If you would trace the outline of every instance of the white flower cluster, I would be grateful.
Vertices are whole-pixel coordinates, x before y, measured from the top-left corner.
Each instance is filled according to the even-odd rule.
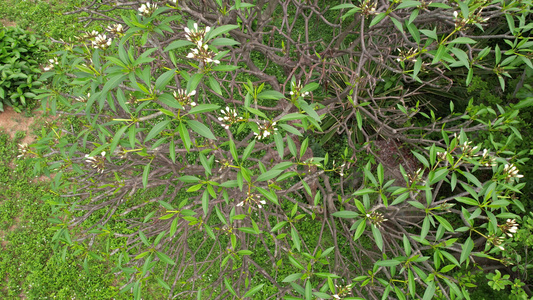
[[[98,34],[100,35],[96,36],[92,42],[93,47],[96,49],[100,49],[104,50],[110,46],[112,42],[112,39],[110,38],[108,39],[105,34]]]
[[[420,185],[425,185],[425,180],[423,180],[424,172],[420,167],[415,173],[411,173],[407,174],[410,184],[417,183]]]
[[[462,151],[465,156],[476,156],[479,151],[479,147],[477,146],[472,147],[471,144],[473,142],[469,141],[465,141],[460,147]]]
[[[108,26],[106,30],[111,33],[113,34],[120,35],[124,34],[124,29],[122,25],[123,24],[115,24]]]
[[[517,167],[513,164],[507,164],[504,166],[503,173],[506,174],[506,180],[509,181],[509,182],[515,180],[513,179],[518,179],[524,177],[523,175],[517,173],[519,172],[519,171]]]
[[[99,32],[95,30],[90,31],[92,32],[87,32],[81,37],[88,39],[93,39],[100,34],[99,33]]]
[[[51,63],[45,67],[44,66],[44,71],[49,71],[53,69],[55,65],[59,64],[57,57],[56,57],[52,59],[49,59],[49,63]]]
[[[157,11],[157,4],[152,4],[149,2],[145,3],[147,4],[142,4],[140,8],[137,10],[144,16],[150,16],[156,9]]]
[[[485,167],[494,166],[496,165],[495,158],[489,156],[489,152],[488,149],[484,149],[482,153],[482,165],[487,166]]]
[[[504,226],[504,232],[510,237],[517,233],[518,229],[518,224],[517,224],[515,219],[508,219],[507,218],[506,223]]]
[[[472,24],[488,22],[489,18],[483,18],[482,13],[482,7],[477,13],[469,15],[470,16],[461,16],[460,18],[458,11],[454,11],[453,14],[455,24],[455,28],[460,30],[467,25]]]
[[[374,211],[369,214],[366,214],[366,216],[372,224],[376,227],[381,227],[383,222],[389,221],[387,220],[389,219],[385,219],[382,213],[375,211]]]
[[[192,42],[196,45],[196,48],[191,49],[191,52],[185,57],[192,59],[196,59],[204,61],[206,63],[210,63],[219,64],[220,62],[219,60],[213,59],[215,55],[204,41],[205,35],[212,29],[208,26],[204,29],[199,28],[197,23],[194,23],[192,29],[186,27],[184,28],[186,39]]]
[[[237,113],[236,109],[232,109],[228,107],[225,108],[220,111],[223,116],[224,117],[218,117],[218,120],[224,124],[220,125],[225,129],[229,129],[232,124],[244,119],[242,117],[238,117],[238,113]]]
[[[399,48],[396,50],[399,52],[398,56],[399,57],[395,59],[399,62],[401,62],[407,60],[412,61],[410,62],[415,62],[418,60],[415,58],[418,53],[416,49],[412,48],[406,51]]]
[[[290,95],[294,97],[295,96],[296,98],[300,96],[305,97],[309,95],[311,93],[307,92],[303,92],[303,94],[301,91],[303,88],[300,81],[297,82],[299,83],[291,82],[291,90],[289,93]]]
[[[271,122],[273,123],[265,125],[258,123],[259,133],[254,132],[255,137],[259,140],[266,138],[276,131],[279,130],[274,126],[276,126],[276,122]]]
[[[83,96],[79,97],[74,97],[75,100],[79,102],[87,102],[90,97],[91,94],[89,93],[88,92],[86,97]]]
[[[182,105],[190,105],[193,107],[197,105],[197,103],[193,101],[191,101],[191,97],[193,97],[196,93],[196,91],[194,90],[189,93],[182,89],[178,89],[178,90],[173,92],[173,95],[176,100]]]
[[[258,208],[262,208],[262,206],[266,204],[266,201],[260,199],[262,198],[257,194],[251,193],[249,193],[246,199],[235,205],[238,206],[244,206],[245,204],[250,205],[254,204],[257,205]]]
[[[22,158],[28,154],[30,152],[28,144],[24,143],[20,144],[18,144],[18,149],[20,153],[17,157],[18,158]]]
[[[106,152],[104,150],[101,154],[101,157],[92,157],[88,155],[85,155],[85,161],[90,164],[91,167],[97,170],[98,173],[103,173],[105,166],[105,156]]]
[[[376,12],[377,2],[371,1],[372,0],[367,0],[362,3],[360,7],[361,13],[362,14],[366,16],[376,14]]]

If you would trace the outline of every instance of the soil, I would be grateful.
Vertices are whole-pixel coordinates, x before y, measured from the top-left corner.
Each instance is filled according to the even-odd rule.
[[[27,133],[24,139],[20,142],[30,144],[37,139],[35,135],[31,134],[30,127],[35,121],[37,116],[26,117],[24,113],[18,113],[14,111],[12,107],[4,106],[4,112],[0,112],[0,130],[4,131],[13,139],[17,131],[23,131]],[[41,112],[36,112],[39,114]]]
[[[16,26],[16,23],[12,21],[10,21],[6,19],[0,19],[0,22],[3,26],[8,27],[12,27]]]

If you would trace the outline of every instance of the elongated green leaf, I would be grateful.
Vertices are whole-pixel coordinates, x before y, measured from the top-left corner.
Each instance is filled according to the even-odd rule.
[[[263,288],[264,284],[261,284],[259,285],[255,287],[254,287],[248,291],[244,294],[243,298],[250,297],[257,293],[258,292]]]
[[[459,37],[449,42],[449,44],[473,44],[477,43],[476,41],[470,38],[466,37]]]
[[[258,99],[262,99],[277,100],[285,98],[285,96],[281,93],[277,91],[272,90],[269,90],[259,93],[257,96]]]
[[[157,251],[156,254],[159,259],[164,262],[171,265],[175,265],[175,263],[169,256],[162,252]]]
[[[379,261],[375,263],[375,265],[387,267],[399,265],[401,262],[397,260],[382,260],[384,261]]]
[[[232,286],[232,285],[226,277],[224,277],[224,284],[230,293],[234,295],[236,297],[238,297],[235,291]]]
[[[295,228],[291,226],[291,235],[292,241],[294,244],[294,245],[299,252],[301,251],[301,243],[299,235]]]
[[[295,273],[290,275],[289,275],[282,280],[282,282],[292,282],[297,280],[301,278],[303,274],[301,273]]]
[[[102,90],[101,94],[105,99],[105,95],[112,89],[118,86],[123,80],[127,78],[128,75],[121,72],[117,73],[114,73],[110,74]]]
[[[148,177],[150,170],[150,163],[146,165],[145,166],[143,172],[143,179],[142,177],[143,187],[145,188],[147,187]]]
[[[270,170],[262,174],[257,177],[256,181],[260,182],[261,181],[266,181],[273,178],[277,176],[283,172],[283,170]]]
[[[462,250],[460,258],[460,262],[461,264],[466,260],[467,260],[470,255],[471,251],[473,250],[474,244],[472,239],[470,238],[472,237],[468,237],[468,238],[462,246]]]
[[[191,42],[186,40],[177,40],[168,45],[164,50],[166,52],[170,50],[171,50],[187,46],[190,46],[195,45]]]
[[[237,25],[224,25],[215,28],[208,32],[207,36],[206,37],[206,41],[208,41],[215,38],[220,35],[228,32],[234,29],[236,29],[240,27]]]
[[[189,114],[196,114],[200,113],[213,111],[219,109],[220,107],[219,105],[211,104],[199,104],[191,109],[190,111],[189,109]]]
[[[116,148],[121,139],[125,132],[128,128],[127,124],[126,126],[124,126],[116,132],[110,145],[110,150],[109,150],[111,155],[114,155],[114,151]]]
[[[171,121],[170,120],[166,120],[160,122],[153,127],[147,135],[144,141],[145,143],[150,140],[152,139],[156,136],[162,131],[167,128]]]
[[[359,217],[359,214],[355,212],[351,211],[346,211],[346,210],[344,211],[338,211],[333,213],[332,215],[336,217],[343,218],[351,218],[351,219]]]
[[[216,140],[216,138],[211,131],[207,126],[197,121],[193,120],[187,120],[187,123],[190,128],[197,133],[209,139]]]
[[[175,70],[176,69],[173,69],[166,72],[159,76],[155,83],[155,86],[157,90],[163,90],[176,73]]]
[[[375,226],[371,225],[371,227],[375,242],[376,242],[376,244],[381,251],[383,251],[383,239],[380,230]]]

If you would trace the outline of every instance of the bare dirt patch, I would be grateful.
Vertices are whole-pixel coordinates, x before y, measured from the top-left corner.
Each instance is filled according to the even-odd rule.
[[[12,27],[16,26],[16,23],[12,21],[10,21],[6,19],[0,19],[0,22],[3,26],[8,27]]]
[[[26,136],[21,142],[29,144],[33,142],[37,137],[30,133],[30,126],[34,123],[37,116],[30,117],[26,117],[23,113],[18,113],[14,111],[12,107],[4,106],[4,112],[0,112],[0,128],[6,131],[7,134],[13,139],[17,131],[22,131],[26,132]]]

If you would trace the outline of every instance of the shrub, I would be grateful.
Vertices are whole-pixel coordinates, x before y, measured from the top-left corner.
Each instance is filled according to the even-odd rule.
[[[2,49],[0,55],[0,111],[3,111],[4,105],[12,106],[15,111],[20,112],[33,103],[31,102],[38,92],[38,88],[42,86],[42,82],[38,79],[41,73],[39,65],[46,50],[47,50],[46,43],[35,35],[18,27],[2,27],[0,30],[0,49]]]
[[[460,13],[445,3],[402,2],[376,7],[374,3],[342,4],[333,9],[349,9],[340,17],[308,1],[272,1],[258,5],[238,1],[232,7],[218,1],[179,2],[179,8],[170,2],[113,4],[115,9],[125,9],[124,22],[111,24],[105,33],[87,32],[80,42],[58,53],[58,66],[44,76],[53,76],[53,85],[45,95],[54,110],[58,101],[66,107],[63,112],[83,117],[87,126],[79,133],[54,128],[32,148],[37,157],[57,155],[58,161],[50,166],[37,159],[36,171],[56,172],[53,189],[65,197],[58,205],[79,212],[69,225],[56,218],[58,232],[54,238],[83,256],[86,270],[90,261],[102,259],[91,242],[120,237],[127,238],[123,245],[106,253],[120,256],[117,269],[130,278],[122,288],[140,299],[143,287],[151,281],[170,291],[170,297],[240,298],[335,299],[378,298],[393,294],[400,298],[468,297],[469,280],[453,274],[454,270],[470,271],[473,265],[487,266],[487,261],[500,261],[506,235],[516,232],[513,209],[526,211],[517,196],[525,184],[519,182],[521,157],[504,147],[517,136],[514,130],[519,109],[530,104],[526,101],[504,107],[477,109],[470,100],[464,113],[455,111],[453,102],[437,116],[430,108],[411,99],[428,88],[446,89],[457,81],[469,82],[475,69],[493,69],[505,88],[503,76],[529,63],[513,52],[504,52],[496,45],[493,58],[486,60],[493,47],[477,48],[476,28],[501,19],[500,4],[459,3]],[[348,146],[319,157],[312,149],[328,148],[331,136]],[[488,130],[491,149],[482,150],[481,144],[473,141],[472,132]],[[134,232],[114,232],[108,224],[121,218]],[[110,8],[105,4],[95,4],[84,11],[95,17]],[[269,74],[268,64],[282,66],[284,76]],[[71,227],[82,224],[89,228],[72,239]],[[510,31],[509,36],[529,30],[517,13],[521,26]],[[140,218],[127,215],[144,207],[151,211]],[[507,141],[495,140],[493,132],[505,132]],[[65,83],[73,87],[69,94],[60,93]],[[317,29],[332,30],[332,35],[317,35]],[[339,63],[340,55],[356,64]],[[145,200],[134,197],[146,191]],[[89,219],[101,210],[99,220]],[[329,127],[322,126],[327,115]],[[78,136],[74,143],[66,137]],[[311,144],[322,139],[323,145]],[[267,62],[254,60],[262,56]]]

